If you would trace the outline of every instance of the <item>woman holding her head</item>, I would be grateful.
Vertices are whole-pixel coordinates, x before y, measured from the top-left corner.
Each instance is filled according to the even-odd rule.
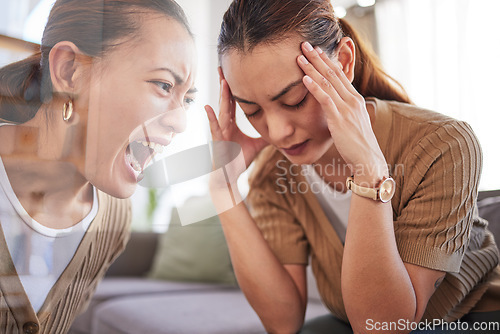
[[[125,199],[131,196],[146,166],[155,154],[169,144],[173,136],[185,128],[185,110],[194,97],[193,83],[195,74],[194,43],[184,12],[173,0],[57,0],[53,6],[42,39],[41,52],[29,58],[0,68],[0,333],[66,333],[76,316],[84,310],[98,283],[111,263],[123,249],[128,238],[131,203]]]
[[[470,321],[500,319],[498,250],[486,222],[477,216],[476,196],[482,161],[479,144],[469,124],[414,106],[401,87],[382,70],[377,60],[346,22],[335,17],[330,0],[277,1],[273,0],[234,0],[225,14],[219,38],[220,79],[222,92],[219,120],[210,107],[206,107],[214,140],[236,142],[241,145],[247,166],[255,159],[247,201],[249,210],[242,202],[220,214],[239,284],[268,331],[274,333],[293,333],[302,329],[307,300],[306,267],[310,259],[321,297],[333,315],[306,324],[303,332],[326,333],[409,333],[421,320]],[[262,138],[248,138],[238,128],[234,119],[236,101]],[[213,183],[211,194],[216,204],[224,199],[227,186],[237,195],[235,178],[229,178],[227,184]]]

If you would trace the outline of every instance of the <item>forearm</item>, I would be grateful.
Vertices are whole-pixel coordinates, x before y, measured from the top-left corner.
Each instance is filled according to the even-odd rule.
[[[399,255],[396,244],[393,226],[391,204],[378,202],[353,194],[346,237],[342,270],[342,291],[345,305],[348,316],[355,332],[364,332],[367,319],[371,319],[375,321],[397,321],[404,318],[414,322],[417,306],[417,301],[410,277]]]
[[[292,277],[275,256],[243,203],[240,203],[231,209],[224,212],[219,215],[229,249],[233,265],[238,282],[247,299],[261,319],[268,332],[275,333],[288,333],[297,332],[303,324],[306,303]]]

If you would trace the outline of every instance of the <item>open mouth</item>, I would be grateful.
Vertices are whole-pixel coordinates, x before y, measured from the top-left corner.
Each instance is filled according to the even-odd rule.
[[[142,174],[144,170],[152,160],[155,155],[163,153],[166,146],[158,143],[140,140],[136,140],[138,141],[131,142],[126,149],[126,158],[127,162],[138,175]]]

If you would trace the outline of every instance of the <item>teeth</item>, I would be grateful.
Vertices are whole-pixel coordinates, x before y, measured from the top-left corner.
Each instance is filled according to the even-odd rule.
[[[158,143],[141,141],[139,141],[137,142],[143,145],[143,146],[151,148],[154,152],[160,154],[164,152],[165,146]]]
[[[133,154],[129,154],[128,156],[130,164],[133,168],[134,170],[138,172],[142,172],[142,168],[140,164],[137,160]]]

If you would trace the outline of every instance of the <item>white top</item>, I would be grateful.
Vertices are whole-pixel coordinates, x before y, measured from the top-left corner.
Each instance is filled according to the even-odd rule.
[[[52,287],[72,259],[78,247],[90,224],[97,214],[98,204],[96,190],[93,190],[93,202],[91,211],[81,222],[69,228],[63,229],[53,229],[42,225],[31,218],[23,207],[14,193],[0,157],[0,221],[8,248],[21,282],[35,312],[39,311]]]
[[[312,165],[302,165],[303,172],[306,179],[309,184],[310,190],[314,193],[326,215],[343,244],[345,239],[352,193],[350,191],[345,193],[339,192],[334,189],[324,181],[324,180],[316,171]]]

